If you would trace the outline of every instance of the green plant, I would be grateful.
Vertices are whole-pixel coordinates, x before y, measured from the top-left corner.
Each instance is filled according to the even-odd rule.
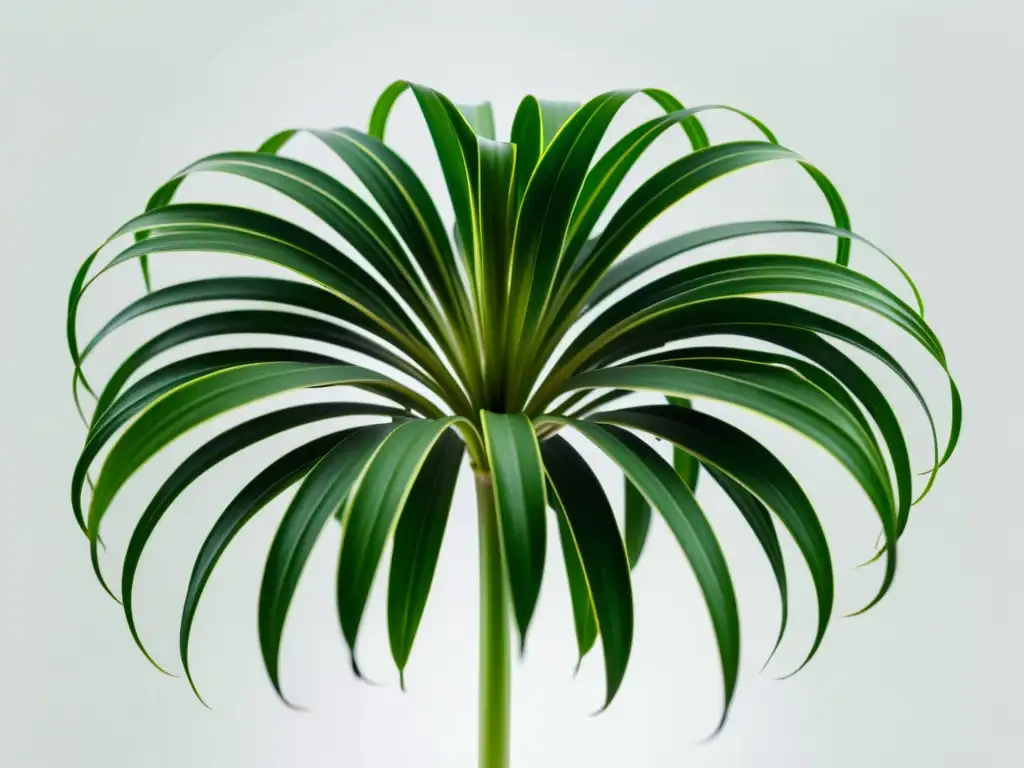
[[[633,630],[630,573],[643,548],[653,508],[662,515],[689,560],[707,602],[722,661],[727,711],[737,677],[739,636],[736,600],[723,553],[693,494],[701,466],[720,484],[759,539],[776,578],[786,625],[787,580],[772,514],[790,531],[813,577],[819,615],[812,657],[826,630],[833,607],[833,573],[825,537],[811,504],[786,466],[746,432],[692,407],[691,398],[716,400],[759,412],[802,433],[831,453],[864,488],[881,522],[885,574],[873,605],[888,591],[913,497],[907,444],[893,410],[877,386],[833,340],[855,347],[893,370],[918,398],[930,422],[934,459],[922,497],[955,447],[960,421],[959,397],[951,378],[952,428],[942,451],[925,397],[898,361],[872,338],[827,316],[762,294],[806,295],[844,301],[883,316],[916,339],[946,371],[941,344],[916,308],[848,266],[852,234],[843,201],[826,176],[777,142],[766,126],[741,111],[763,140],[711,144],[696,114],[716,107],[686,108],[663,90],[609,92],[581,105],[524,99],[516,112],[509,142],[495,141],[491,106],[458,107],[434,90],[398,81],[376,103],[368,134],[347,128],[308,131],[347,164],[374,203],[314,167],[277,154],[297,131],[277,133],[254,152],[230,152],[199,159],[157,190],[142,213],[123,226],[82,264],[71,289],[67,328],[78,388],[92,392],[81,366],[99,342],[131,320],[161,309],[215,300],[277,305],[200,315],[161,333],[126,357],[98,394],[72,484],[72,506],[89,542],[97,577],[101,522],[122,485],[154,454],[199,423],[263,398],[303,388],[355,387],[390,404],[335,399],[271,410],[227,430],[200,447],[155,491],[128,544],[121,581],[124,612],[140,649],[131,607],[134,576],[148,539],[177,496],[200,475],[237,451],[286,430],[349,416],[379,417],[372,425],[338,429],[311,440],[268,465],[241,490],[216,521],[195,562],[181,620],[180,654],[189,682],[188,638],[204,585],[235,533],[272,498],[299,483],[268,553],[259,599],[259,637],[267,670],[279,694],[278,654],[285,617],[304,564],[322,528],[337,517],[343,527],[336,588],[340,623],[353,653],[368,593],[391,537],[387,619],[393,658],[404,671],[430,587],[460,465],[466,453],[476,477],[480,541],[481,673],[480,766],[498,768],[509,762],[510,619],[523,645],[541,586],[550,507],[560,537],[581,659],[601,636],[608,706],[625,674]],[[746,221],[694,230],[624,257],[628,245],[655,217],[696,189],[733,171],[778,159],[799,163],[828,202],[833,225],[802,221]],[[172,202],[183,179],[199,171],[232,174],[267,186],[314,213],[347,243],[340,249],[293,223],[260,211],[225,205]],[[408,89],[414,94],[433,139],[455,215],[452,237],[418,176],[382,140],[394,100]],[[637,288],[633,278],[706,244],[772,233],[814,233],[836,238],[836,261],[761,252],[686,264]],[[264,260],[301,278],[226,277],[189,281],[150,291],[149,256],[184,251],[224,252]],[[92,281],[116,265],[139,259],[148,292],[118,313],[82,347],[75,332],[79,302]],[[179,358],[140,376],[146,364],[187,342],[242,332],[333,344],[340,357],[288,348],[230,348]],[[595,232],[628,171],[657,136],[679,127],[693,149],[640,184]],[[570,427],[623,469],[625,497],[622,533],[596,475],[560,432]],[[600,155],[599,145],[621,105],[642,93],[666,112],[637,126]],[[134,239],[92,277],[92,264],[105,245],[130,235]],[[611,407],[634,391],[666,395],[663,404]],[[672,464],[637,435],[638,431],[674,444]],[[82,500],[91,467],[106,450],[86,511]],[[734,346],[699,345],[709,335],[735,337]],[[347,363],[351,352],[380,364],[385,371]]]

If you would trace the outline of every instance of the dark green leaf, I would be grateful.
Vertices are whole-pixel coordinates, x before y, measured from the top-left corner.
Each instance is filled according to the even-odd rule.
[[[612,510],[594,472],[568,442],[556,435],[542,444],[544,467],[551,484],[556,512],[562,514],[581,562],[601,637],[605,664],[606,686],[605,708],[612,702],[620,686],[628,663],[633,637],[633,605],[628,561]]]
[[[179,652],[186,676],[195,693],[199,696],[190,668],[189,657],[189,645],[193,623],[204,590],[219,560],[235,536],[254,515],[309,471],[329,452],[343,440],[352,435],[355,430],[347,429],[320,437],[287,453],[265,468],[236,495],[220,516],[204,541],[197,557],[191,574],[182,614],[179,636]]]
[[[353,670],[360,675],[355,658],[355,645],[366,602],[387,538],[400,518],[429,454],[444,432],[460,420],[455,417],[428,421],[416,420],[401,424],[380,445],[353,486],[342,515],[343,535],[337,575],[337,604],[342,629],[351,653]]]
[[[384,441],[397,429],[427,422],[407,422],[396,428],[394,424],[375,425],[357,430],[334,448],[316,464],[303,482],[287,510],[272,543],[265,568],[259,596],[259,634],[264,663],[276,691],[284,700],[279,677],[279,654],[285,619],[300,577],[312,549],[323,528],[342,503]]]
[[[764,446],[741,430],[715,417],[699,412],[670,405],[653,405],[595,414],[593,420],[644,431],[673,443],[703,462],[744,515],[763,547],[775,574],[783,601],[780,640],[788,612],[785,573],[777,538],[770,521],[766,520],[761,507],[766,506],[776,514],[794,538],[810,570],[818,599],[818,624],[816,637],[807,661],[814,655],[828,627],[834,601],[834,578],[830,554],[823,530],[811,504],[799,484],[786,467]]]
[[[724,723],[735,688],[739,662],[739,620],[734,591],[726,562],[712,530],[693,495],[672,468],[655,450],[627,431],[613,426],[605,426],[590,422],[563,421],[579,431],[616,463],[647,500],[663,517],[686,555],[700,586],[709,610],[717,641],[723,669],[725,692],[725,707],[719,729]]]
[[[216,371],[247,364],[263,362],[299,362],[315,364],[330,364],[339,362],[328,357],[300,351],[273,349],[245,348],[205,353],[174,362],[147,375],[131,386],[100,415],[96,416],[73,473],[71,487],[72,508],[82,531],[86,530],[82,507],[82,493],[90,466],[105,445],[132,419],[152,403],[185,383]]]
[[[463,443],[454,433],[444,433],[433,447],[412,487],[396,527],[388,587],[388,627],[392,655],[400,671],[404,689],[404,672],[430,590],[464,452]]]
[[[897,511],[883,457],[878,451],[872,435],[866,434],[860,423],[834,400],[799,376],[772,366],[749,364],[759,369],[756,373],[728,374],[656,365],[632,365],[589,372],[576,377],[569,387],[611,386],[664,393],[684,397],[707,398],[740,406],[784,423],[821,445],[845,467],[867,493],[880,519],[885,535],[887,549],[886,572],[878,594],[863,610],[871,607],[887,593],[895,572]]]
[[[132,595],[135,576],[144,550],[153,532],[174,501],[199,477],[224,460],[262,440],[295,427],[322,420],[354,415],[401,416],[403,412],[393,408],[360,403],[310,403],[283,409],[259,416],[224,432],[206,443],[181,464],[159,488],[145,509],[131,536],[123,564],[121,588],[124,611],[132,635],[143,654],[156,665],[141,641],[136,628],[132,607]]]
[[[272,362],[245,365],[216,372],[178,387],[148,408],[120,437],[108,454],[96,483],[87,522],[94,568],[102,583],[98,567],[97,550],[100,523],[114,497],[135,471],[166,445],[194,427],[224,412],[272,395],[300,388],[375,382],[386,383],[386,378],[375,372],[354,366]]]
[[[638,563],[648,535],[652,513],[651,507],[644,496],[629,480],[625,478],[624,493],[624,529],[623,534],[626,548],[631,568],[635,568]]]
[[[547,492],[548,503],[552,506],[557,523],[560,541],[570,593],[578,651],[577,669],[588,652],[592,649],[598,635],[597,620],[582,560],[564,511],[561,507],[557,494],[551,489],[549,481]]]
[[[481,421],[488,461],[492,474],[496,508],[499,520],[515,615],[519,631],[521,648],[525,646],[526,634],[537,600],[543,575],[546,546],[545,490],[544,473],[537,440],[532,424],[524,414],[498,414],[481,410]]]
[[[765,665],[771,660],[782,641],[788,622],[788,585],[783,556],[780,543],[768,510],[761,501],[729,476],[709,465],[708,471],[733,502],[749,525],[762,547],[768,560],[778,587],[781,605],[779,630],[775,644]]]

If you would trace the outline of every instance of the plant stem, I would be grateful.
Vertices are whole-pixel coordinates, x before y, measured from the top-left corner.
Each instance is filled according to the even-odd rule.
[[[502,558],[500,536],[490,476],[478,473],[476,477],[476,486],[480,543],[480,613],[479,768],[509,768],[509,756],[511,666],[508,597]]]

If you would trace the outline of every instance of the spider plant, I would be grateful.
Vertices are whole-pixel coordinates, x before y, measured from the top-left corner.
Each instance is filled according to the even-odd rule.
[[[329,387],[332,397],[265,411],[222,432],[194,451],[153,493],[128,543],[119,588],[129,629],[147,658],[133,619],[133,588],[140,559],[158,523],[189,484],[233,454],[285,431],[322,423],[316,435],[257,472],[221,512],[195,559],[180,621],[180,658],[190,684],[189,641],[197,606],[219,559],[241,528],[273,499],[297,484],[270,547],[259,593],[258,634],[266,669],[278,694],[281,634],[298,579],[320,533],[335,518],[342,528],[336,587],[338,615],[352,660],[369,593],[390,541],[386,620],[394,662],[404,674],[431,586],[460,467],[465,457],[475,477],[478,508],[480,591],[480,767],[507,767],[512,645],[524,645],[541,588],[551,515],[568,579],[580,659],[601,639],[608,706],[627,672],[634,626],[630,580],[656,510],[677,541],[704,595],[719,649],[727,713],[737,679],[740,639],[736,597],[723,551],[694,493],[699,470],[721,486],[762,545],[781,596],[781,639],[787,616],[787,579],[776,523],[790,532],[814,581],[817,618],[812,658],[833,615],[833,567],[820,520],[790,468],[747,432],[692,406],[696,398],[740,406],[788,426],[829,452],[862,487],[879,521],[884,575],[870,607],[884,596],[895,575],[898,546],[914,499],[907,443],[891,404],[849,351],[881,361],[912,391],[929,419],[933,457],[922,497],[957,444],[960,401],[951,377],[951,430],[940,442],[927,400],[899,361],[876,340],[836,319],[787,301],[801,295],[845,302],[885,318],[920,344],[949,376],[942,346],[923,318],[920,297],[904,271],[912,303],[848,266],[851,247],[854,235],[841,197],[825,174],[779,142],[764,124],[742,111],[720,106],[686,107],[663,90],[612,91],[581,104],[522,99],[507,141],[496,140],[491,105],[458,106],[431,88],[401,81],[387,87],[372,111],[368,129],[302,129],[331,150],[359,180],[359,192],[323,171],[281,153],[298,130],[278,132],[255,151],[224,152],[195,161],[158,188],[145,207],[84,261],[72,284],[67,322],[76,404],[84,391],[95,397],[85,443],[72,478],[72,505],[99,577],[100,526],[120,489],[145,462],[190,429],[229,411],[294,390]],[[630,244],[660,214],[701,187],[735,171],[776,160],[798,164],[825,198],[832,222],[753,220],[695,229],[630,254]],[[223,204],[174,201],[186,177],[210,172],[240,177],[272,189],[311,212],[339,237],[342,247],[269,212]],[[416,172],[383,140],[391,108],[406,90],[416,99],[436,150],[455,220],[446,224]],[[92,389],[82,367],[98,343],[137,318],[172,307],[228,300],[244,308],[202,314],[159,333],[124,359],[102,388]],[[150,288],[150,257],[195,251],[241,255],[283,268],[279,277],[215,277]],[[81,345],[76,320],[84,293],[108,270],[136,260],[147,289]],[[775,233],[813,233],[835,240],[835,260],[766,251],[700,261],[701,246]],[[613,212],[610,202],[637,161],[659,136],[681,130],[692,149],[642,182]],[[332,354],[305,351],[296,345],[227,348],[166,360],[179,345],[234,334],[261,334],[329,344]],[[622,470],[622,527],[594,471],[573,444],[586,439]],[[751,124],[759,139],[711,144],[698,115],[726,109]],[[660,111],[599,153],[611,123],[628,99],[651,98]],[[630,406],[620,400],[636,392],[658,393],[657,403]],[[651,436],[672,444],[672,462],[652,446]],[[652,281],[647,273],[664,264],[673,267]],[[726,336],[729,346],[701,339]]]

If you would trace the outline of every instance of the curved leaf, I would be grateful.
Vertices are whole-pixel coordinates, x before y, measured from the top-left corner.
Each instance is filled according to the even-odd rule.
[[[546,549],[545,487],[543,467],[536,435],[529,419],[524,414],[498,414],[482,410],[480,416],[488,463],[493,477],[494,495],[515,616],[519,631],[521,649],[525,647],[526,635],[539,594],[543,574]]]
[[[355,431],[323,457],[309,473],[288,508],[273,540],[267,560],[259,594],[259,633],[261,650],[266,668],[277,693],[284,700],[279,678],[279,653],[285,619],[301,574],[310,553],[323,528],[344,500],[384,441],[392,432],[417,422],[406,422],[400,426],[385,424],[362,428]]]
[[[184,169],[154,194],[146,210],[169,204],[174,191],[184,177],[201,172],[218,172],[237,176],[257,182],[286,196],[314,214],[341,236],[370,263],[374,270],[407,301],[417,314],[429,320],[435,317],[421,281],[412,267],[412,263],[392,232],[371,207],[349,188],[327,173],[297,160],[263,152],[225,152],[203,158]]]
[[[517,146],[516,189],[517,204],[521,202],[529,181],[542,154],[563,125],[582,105],[577,102],[567,102],[540,100],[533,96],[527,96],[520,103],[515,114],[511,130],[511,142]]]
[[[564,511],[556,493],[547,482],[547,499],[553,510],[556,520],[573,610],[574,625],[577,642],[578,653],[577,670],[588,652],[592,649],[598,634],[597,620],[582,560]]]
[[[550,299],[558,290],[564,257],[563,245],[571,223],[573,211],[592,159],[613,118],[632,96],[643,92],[663,106],[682,106],[667,93],[654,89],[615,91],[600,95],[588,102],[569,117],[540,157],[523,192],[512,247],[506,331],[506,343],[512,345],[527,329],[529,336],[519,349],[528,356],[533,348],[532,338],[544,336],[542,320]],[[516,369],[526,362],[511,347]],[[568,264],[573,264],[573,255],[569,254]],[[515,397],[511,404],[518,405]]]
[[[217,520],[201,547],[193,567],[183,608],[179,634],[179,653],[186,676],[195,694],[202,701],[192,675],[189,660],[189,646],[193,622],[204,590],[220,558],[242,527],[259,511],[315,466],[328,452],[353,433],[352,428],[323,436],[292,450],[270,464],[248,483],[232,500]]]
[[[102,582],[97,556],[99,526],[112,501],[125,482],[147,461],[167,444],[199,424],[224,412],[269,396],[295,389],[356,383],[387,383],[386,378],[375,372],[354,366],[272,362],[250,364],[215,372],[180,386],[149,407],[122,435],[109,452],[97,479],[87,521],[94,569]]]
[[[871,428],[847,390],[863,404],[877,425],[892,459],[899,503],[897,533],[903,534],[912,502],[912,477],[907,445],[895,413],[883,394],[865,373],[847,356],[812,332],[794,329],[768,327],[763,339],[785,341],[787,348],[798,349],[817,365],[786,355],[735,348],[692,348],[662,355],[649,356],[633,362],[671,364],[675,359],[690,367],[704,367],[709,370],[728,369],[730,359],[783,365],[792,369],[825,391],[848,410],[868,432]],[[933,466],[937,465],[937,436],[932,423]],[[919,499],[926,494],[934,478],[934,472]],[[931,415],[925,405],[925,411],[931,423]]]
[[[182,203],[164,206],[136,216],[114,233],[107,242],[142,231],[159,233],[125,248],[82,288],[83,294],[92,282],[113,267],[146,254],[191,251],[230,253],[260,259],[291,270],[325,287],[358,309],[389,339],[395,337],[396,329],[416,340],[422,341],[422,336],[400,305],[386,290],[346,255],[323,239],[288,221],[256,210],[220,204]]]
[[[834,574],[826,537],[812,505],[799,484],[782,462],[760,443],[738,428],[707,414],[671,405],[653,405],[596,414],[590,420],[644,431],[671,442],[703,462],[747,520],[765,551],[776,577],[782,600],[782,616],[779,639],[784,631],[788,613],[785,571],[778,540],[770,521],[765,518],[763,507],[771,509],[791,533],[808,566],[817,594],[818,624],[815,640],[804,664],[815,654],[827,630],[834,603]]]
[[[557,513],[562,516],[582,565],[602,641],[606,678],[606,694],[604,708],[610,705],[620,686],[627,667],[633,639],[633,606],[628,562],[612,510],[594,472],[569,443],[557,436],[545,441],[542,445],[544,467],[553,491],[552,501]]]
[[[788,584],[781,546],[768,509],[761,501],[729,476],[711,467],[706,469],[732,501],[747,522],[761,546],[768,560],[778,588],[781,603],[779,629],[776,641],[765,665],[769,663],[777,651],[784,636],[788,621]]]
[[[270,362],[297,362],[315,364],[330,364],[339,362],[331,358],[301,351],[273,349],[246,348],[205,353],[174,362],[147,375],[131,386],[100,415],[95,417],[87,439],[73,471],[71,487],[72,508],[81,529],[86,530],[82,509],[82,493],[90,466],[102,449],[129,421],[152,403],[185,383],[216,371],[251,363]]]
[[[708,398],[740,406],[782,422],[811,439],[833,455],[850,473],[867,494],[880,518],[886,541],[886,571],[879,592],[862,611],[872,607],[886,594],[895,573],[897,510],[884,461],[871,435],[866,433],[857,420],[825,393],[798,376],[772,366],[750,364],[751,373],[721,373],[656,365],[637,365],[593,371],[574,377],[569,388],[609,386],[666,393],[684,397]]]
[[[472,315],[467,296],[460,279],[458,265],[439,214],[424,186],[408,164],[376,138],[348,128],[338,128],[330,131],[315,130],[311,132],[332,150],[351,168],[379,205],[406,245],[453,324],[453,330],[462,345],[459,352],[466,354]],[[453,363],[472,363],[468,358],[457,359]]]
[[[97,401],[94,419],[104,413],[133,374],[156,356],[187,342],[210,339],[217,336],[240,334],[261,334],[283,336],[335,345],[340,349],[360,353],[394,368],[438,393],[438,387],[417,368],[367,337],[330,322],[306,315],[268,310],[233,310],[197,317],[183,322],[159,334],[133,352],[111,376]]]
[[[785,159],[801,160],[794,152],[774,144],[762,142],[732,142],[700,149],[670,164],[644,182],[622,205],[612,217],[591,251],[586,262],[580,265],[569,279],[558,304],[571,308],[582,306],[594,285],[633,239],[655,218],[669,207],[706,184],[737,170],[766,162]]]
[[[323,420],[354,415],[401,416],[405,412],[392,408],[360,403],[311,403],[278,410],[260,416],[229,429],[206,443],[181,463],[156,492],[144,511],[131,536],[125,556],[122,571],[121,591],[125,615],[132,637],[145,656],[159,668],[144,647],[135,625],[132,599],[135,576],[144,550],[153,532],[174,501],[199,477],[227,458],[267,438],[295,427]]]
[[[652,318],[691,304],[760,293],[792,293],[841,300],[880,315],[913,337],[941,364],[945,364],[945,357],[940,343],[934,333],[911,308],[878,283],[852,270],[823,260],[806,257],[770,254],[730,257],[703,262],[660,278],[630,294],[601,312],[572,345],[574,353],[587,348],[604,346],[604,341]]]
[[[894,357],[866,335],[842,323],[804,308],[776,301],[743,297],[731,297],[687,305],[646,320],[595,348],[588,357],[579,350],[567,351],[556,364],[553,373],[534,396],[527,410],[532,413],[544,408],[572,371],[612,364],[632,355],[659,349],[666,344],[704,335],[731,334],[763,339],[804,354],[800,346],[791,346],[794,340],[788,332],[773,333],[775,328],[794,329],[819,333],[850,343],[881,361],[904,381],[921,403],[930,421],[931,417],[926,401],[914,381]],[[943,360],[939,360],[946,372],[951,392],[951,426],[946,448],[935,470],[948,460],[956,446],[962,419],[959,392]]]
[[[665,106],[668,113],[645,122],[631,131],[608,150],[587,174],[573,213],[570,236],[564,249],[571,259],[580,250],[625,177],[648,147],[669,128],[682,123],[685,130],[699,125],[695,116],[703,111],[722,110],[739,114],[764,130],[770,142],[776,143],[772,134],[760,122],[746,113],[724,105],[707,105],[685,108],[674,99]],[[710,146],[705,138],[691,134],[691,145],[695,151]]]
[[[693,495],[668,463],[652,448],[635,436],[620,428],[588,422],[559,420],[576,429],[616,463],[652,506],[659,511],[682,548],[699,583],[712,619],[722,664],[725,689],[725,706],[719,728],[724,724],[735,687],[739,662],[739,621],[735,595],[727,565],[716,538]]]
[[[650,505],[640,491],[626,478],[624,484],[624,517],[623,536],[631,569],[635,568],[638,563],[648,535],[652,513]]]
[[[355,656],[355,645],[367,598],[387,539],[409,500],[411,493],[432,449],[446,431],[458,421],[457,416],[442,419],[409,421],[397,427],[378,447],[354,483],[342,514],[343,535],[337,573],[337,605],[342,629],[351,654],[353,671],[360,676]]]
[[[464,452],[463,442],[455,435],[447,431],[434,445],[413,485],[395,528],[393,550],[388,585],[388,627],[392,656],[399,669],[403,690],[405,669],[430,590]]]
[[[767,234],[792,234],[801,233],[830,235],[836,237],[840,243],[850,240],[856,240],[867,245],[885,258],[900,271],[913,291],[919,314],[922,309],[921,299],[914,283],[903,269],[894,259],[872,242],[852,231],[816,222],[792,220],[755,220],[716,225],[684,233],[649,246],[613,264],[592,288],[585,300],[585,306],[592,307],[604,298],[636,277],[674,257],[701,247],[728,240]],[[838,258],[836,263],[843,264]]]

